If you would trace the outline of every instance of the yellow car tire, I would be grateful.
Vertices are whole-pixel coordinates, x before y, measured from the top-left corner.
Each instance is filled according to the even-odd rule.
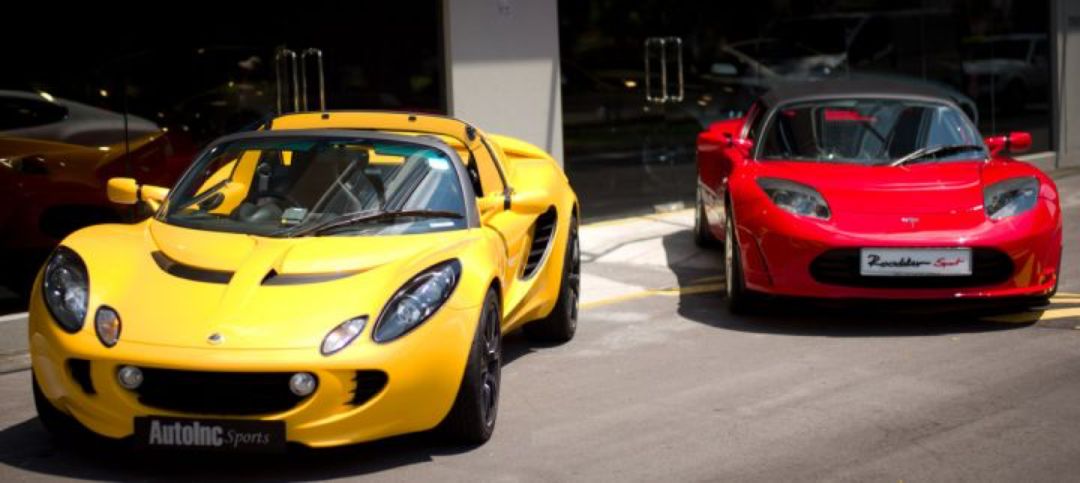
[[[501,377],[501,308],[496,290],[491,288],[485,298],[481,318],[476,331],[461,384],[453,406],[439,428],[451,443],[471,445],[484,444],[492,435],[497,417]]]
[[[534,341],[554,343],[565,343],[572,339],[576,333],[580,294],[580,244],[579,246],[577,221],[575,217],[570,223],[570,233],[568,238],[560,290],[556,304],[551,313],[546,318],[535,321],[525,325],[524,332],[527,338]]]

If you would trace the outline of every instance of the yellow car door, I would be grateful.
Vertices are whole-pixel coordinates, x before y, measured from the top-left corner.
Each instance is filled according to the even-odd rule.
[[[526,291],[518,289],[521,271],[529,252],[531,240],[531,230],[536,218],[535,214],[520,213],[508,208],[509,204],[510,188],[506,183],[504,174],[495,155],[485,144],[481,143],[480,153],[474,151],[470,157],[470,170],[476,169],[483,193],[479,200],[482,226],[495,232],[502,241],[507,262],[503,268],[503,310],[504,316],[513,312],[513,308],[519,304]],[[515,321],[503,319],[503,325],[509,325]]]

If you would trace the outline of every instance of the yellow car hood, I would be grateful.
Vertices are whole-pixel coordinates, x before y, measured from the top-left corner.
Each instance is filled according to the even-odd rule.
[[[122,321],[122,342],[178,347],[248,349],[311,348],[316,351],[325,335],[335,326],[353,317],[368,315],[368,334],[384,304],[410,278],[427,267],[456,256],[478,236],[470,229],[430,234],[362,237],[339,236],[279,239],[187,229],[149,220],[141,225],[92,227],[97,232],[75,237],[69,243],[81,254],[90,273],[90,314],[87,326],[91,328],[93,311],[102,304],[117,309]],[[468,302],[456,296],[449,303],[463,304]],[[220,334],[220,342],[211,341],[212,334]]]

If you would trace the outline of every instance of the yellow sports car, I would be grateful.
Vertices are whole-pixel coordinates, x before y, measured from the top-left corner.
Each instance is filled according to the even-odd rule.
[[[323,448],[437,428],[457,442],[486,442],[494,429],[500,393],[501,335],[523,326],[528,337],[567,342],[576,331],[580,270],[577,199],[560,167],[542,149],[512,138],[486,134],[462,121],[434,116],[368,112],[296,113],[275,118],[260,130],[223,137],[206,148],[171,190],[116,177],[108,182],[109,199],[121,204],[148,203],[157,215],[134,225],[97,225],[77,231],[62,242],[39,272],[31,300],[29,333],[36,407],[46,428],[63,438],[87,429],[109,438],[131,438],[140,446],[260,451],[283,449],[288,442]]]

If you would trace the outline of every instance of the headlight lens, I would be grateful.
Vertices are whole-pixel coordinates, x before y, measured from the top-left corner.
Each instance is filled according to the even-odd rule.
[[[351,319],[339,325],[327,334],[324,339],[321,346],[321,353],[325,356],[331,355],[341,350],[349,345],[363,330],[368,319],[367,315]]]
[[[416,327],[433,315],[449,298],[457,284],[461,274],[461,263],[457,260],[451,260],[434,266],[422,272],[406,283],[391,299],[384,309],[375,327],[373,337],[376,342],[389,342],[403,335]]]
[[[985,188],[984,193],[984,208],[988,217],[993,220],[997,220],[1021,214],[1032,209],[1037,201],[1039,189],[1039,180],[1034,177],[1019,177],[998,182]]]
[[[95,318],[95,327],[96,333],[101,343],[106,347],[114,347],[118,340],[121,332],[121,321],[117,312],[113,309],[106,306],[102,306],[96,311]]]
[[[808,186],[788,180],[773,178],[761,178],[756,181],[776,206],[793,214],[827,220],[832,216],[828,205],[822,195],[814,189]]]
[[[61,246],[56,249],[47,262],[43,278],[42,287],[45,304],[55,321],[66,331],[72,333],[79,331],[82,327],[87,313],[88,295],[88,278],[86,266],[77,253],[66,247]]]

